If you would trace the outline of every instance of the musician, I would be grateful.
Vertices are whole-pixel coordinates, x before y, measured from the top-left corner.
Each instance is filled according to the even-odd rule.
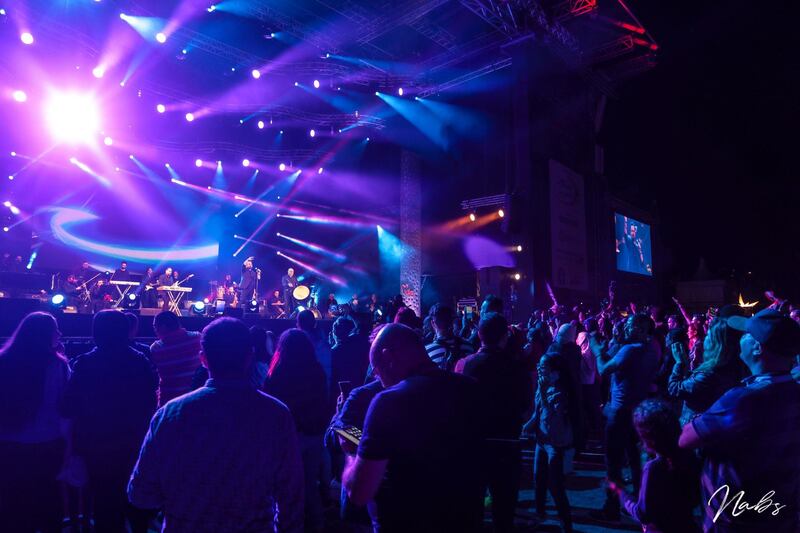
[[[331,318],[333,317],[333,310],[337,310],[338,304],[334,293],[330,293],[327,299],[322,303],[320,307],[320,311],[324,317]]]
[[[172,286],[175,282],[173,275],[173,270],[171,267],[167,267],[162,275],[159,276],[157,280],[157,286]]]
[[[114,301],[110,286],[105,276],[104,276],[97,280],[97,283],[91,288],[91,295],[93,312],[96,313],[102,310],[111,308]]]
[[[128,270],[128,265],[126,261],[122,261],[119,268],[115,271],[112,277],[112,280],[117,281],[131,281],[131,274]]]
[[[158,279],[154,273],[153,268],[148,267],[143,277],[139,290],[141,305],[141,307],[152,308],[157,308],[157,296],[155,288],[158,282]]]
[[[276,289],[268,299],[267,302],[267,311],[269,314],[270,318],[278,318],[285,313],[285,302],[281,300],[280,291]]]
[[[64,282],[62,281],[60,290],[64,293],[67,299],[67,305],[72,306],[79,307],[83,290],[75,274],[69,274]]]
[[[231,287],[235,289],[238,285],[234,280],[233,282],[232,275],[229,273],[225,275],[222,285],[226,290]]]
[[[298,286],[298,282],[295,276],[295,272],[293,268],[289,267],[286,275],[282,276],[281,281],[281,285],[283,289],[284,298],[284,302],[287,308],[286,310],[288,314],[291,314],[296,306],[296,302],[294,301],[293,294],[294,289]]]
[[[253,261],[255,257],[250,257],[243,261],[241,279],[239,285],[240,301],[247,302],[257,297],[257,292],[258,282],[261,277],[261,273],[260,269],[254,269]]]
[[[93,277],[96,273],[91,267],[88,261],[84,260],[81,265],[74,273],[76,278],[80,283],[84,283]]]
[[[173,280],[172,285],[178,285],[181,280],[179,272],[175,270],[174,272],[173,270]]]

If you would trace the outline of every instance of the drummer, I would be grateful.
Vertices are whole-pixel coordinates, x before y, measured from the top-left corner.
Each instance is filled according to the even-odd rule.
[[[281,285],[283,290],[284,302],[286,306],[286,310],[287,314],[291,314],[294,310],[296,306],[296,303],[293,296],[294,289],[299,285],[293,268],[289,267],[286,275],[282,276],[281,281]]]

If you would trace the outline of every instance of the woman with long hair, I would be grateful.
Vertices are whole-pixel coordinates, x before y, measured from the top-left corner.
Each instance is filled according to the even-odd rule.
[[[61,354],[60,333],[55,317],[47,313],[35,312],[25,317],[0,352],[0,473],[0,531],[60,531],[63,515],[60,503],[59,485],[56,479],[63,461],[66,443],[66,425],[59,412],[59,405],[69,377],[68,364]]]
[[[683,426],[696,416],[704,412],[725,392],[737,384],[743,376],[743,370],[738,356],[741,333],[728,327],[725,319],[717,318],[711,324],[703,342],[704,361],[692,371],[689,357],[684,344],[680,342],[672,343],[672,351],[675,363],[668,382],[668,391],[671,396],[683,401],[680,421]]]
[[[313,343],[306,333],[299,329],[289,329],[280,336],[275,353],[272,359],[264,387],[265,392],[286,404],[293,416],[297,430],[300,444],[305,476],[305,510],[307,531],[321,531],[323,526],[320,488],[318,483],[323,459],[323,436],[328,424],[326,378],[321,365],[317,360]]]

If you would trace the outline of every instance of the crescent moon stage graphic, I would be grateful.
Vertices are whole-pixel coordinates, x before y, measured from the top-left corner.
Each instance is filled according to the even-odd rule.
[[[193,246],[158,248],[127,247],[112,243],[92,240],[81,236],[75,233],[73,227],[79,225],[99,221],[100,217],[90,212],[73,208],[65,208],[61,207],[51,209],[50,227],[55,238],[68,246],[88,252],[124,260],[148,262],[173,261],[177,262],[192,261],[207,259],[215,259],[219,253],[219,243],[215,242]]]

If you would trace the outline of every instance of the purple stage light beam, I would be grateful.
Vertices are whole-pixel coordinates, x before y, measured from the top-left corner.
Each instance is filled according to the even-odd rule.
[[[312,266],[286,254],[280,251],[276,254],[303,268],[318,275],[319,276],[329,280],[335,284],[341,286],[345,286],[346,282],[337,276],[328,274]]]

